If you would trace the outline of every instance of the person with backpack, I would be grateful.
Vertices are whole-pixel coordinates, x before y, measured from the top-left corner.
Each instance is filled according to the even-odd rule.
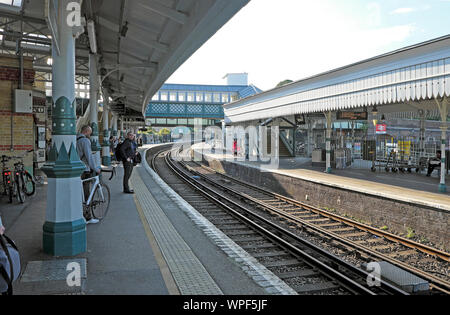
[[[123,192],[127,194],[134,194],[134,191],[129,188],[129,180],[132,174],[136,157],[138,154],[137,150],[137,145],[135,141],[135,136],[133,133],[129,132],[124,142],[118,145],[116,150],[117,156],[118,161],[123,161],[124,170],[123,187]]]
[[[81,132],[77,137],[77,151],[81,161],[86,165],[86,170],[82,175],[81,179],[84,180],[91,178],[101,173],[101,166],[96,165],[96,162],[92,153],[90,137],[92,133],[92,128],[89,126],[85,126],[81,128]],[[87,224],[95,224],[99,222],[99,220],[93,218],[91,213],[84,213]],[[91,182],[84,182],[83,187],[85,198],[89,198],[88,197],[90,193],[90,188]]]
[[[2,223],[1,216],[0,218],[0,295],[13,295],[13,282],[19,278],[21,269],[20,256],[19,251],[17,247],[14,242],[5,235],[5,229]]]
[[[4,225],[3,227],[1,216],[0,219],[0,236],[4,234],[5,230]]]

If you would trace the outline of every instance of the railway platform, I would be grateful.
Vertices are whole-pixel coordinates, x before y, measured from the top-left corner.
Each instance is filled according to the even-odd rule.
[[[239,178],[281,194],[315,206],[336,211],[342,214],[362,221],[383,229],[390,228],[394,233],[407,235],[407,231],[415,230],[416,238],[421,238],[442,249],[450,250],[450,236],[447,228],[450,223],[450,193],[437,193],[436,184],[439,180],[436,176],[428,177],[422,174],[398,174],[378,172],[373,172],[369,169],[355,169],[333,170],[333,174],[324,173],[323,168],[313,167],[308,159],[300,158],[280,158],[277,168],[271,168],[259,162],[240,161],[230,154],[212,153],[208,145],[203,143],[194,145],[193,149],[197,152],[197,157],[203,156],[205,161],[214,169]]]
[[[28,199],[23,206],[16,203],[8,205],[6,200],[2,199],[1,214],[7,235],[15,241],[20,250],[22,261],[22,275],[13,288],[16,295],[67,294],[98,295],[120,294],[131,295],[265,295],[278,292],[268,284],[271,279],[258,279],[267,282],[263,286],[247,275],[240,266],[215,244],[183,210],[180,203],[174,202],[157,180],[150,175],[148,166],[142,165],[134,169],[131,183],[136,195],[122,194],[123,167],[117,167],[117,177],[107,183],[111,189],[111,207],[107,216],[101,223],[87,226],[87,252],[71,258],[59,257],[55,258],[42,253],[42,228],[45,218],[47,184],[38,185],[36,195]],[[72,271],[68,267],[72,262],[80,265],[81,285],[69,286],[67,281]]]

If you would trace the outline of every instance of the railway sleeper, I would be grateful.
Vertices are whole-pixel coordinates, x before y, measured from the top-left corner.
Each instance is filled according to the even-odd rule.
[[[301,285],[291,286],[297,293],[302,294],[309,294],[314,293],[325,292],[338,289],[341,287],[335,283],[331,281],[330,282],[326,282],[313,284],[307,284]]]
[[[246,250],[259,249],[263,249],[278,248],[278,246],[274,244],[270,243],[264,243],[266,244],[253,245],[249,245],[241,246],[242,249]]]
[[[279,261],[263,263],[266,268],[288,267],[297,266],[302,264],[303,263],[298,260],[283,260]]]
[[[300,270],[291,272],[287,272],[279,274],[278,276],[281,280],[285,280],[294,278],[303,277],[301,278],[314,277],[321,275],[316,271],[312,269],[303,269],[305,270]]]
[[[330,228],[335,227],[342,226],[342,223],[331,223],[327,224],[318,224],[319,227],[324,228]]]
[[[322,223],[324,222],[328,222],[331,220],[327,218],[319,218],[321,219],[306,220],[308,223],[319,224],[322,222]]]
[[[257,242],[263,241],[266,239],[258,235],[258,237],[246,238],[236,238],[232,240],[236,243],[240,243]]]
[[[413,249],[409,250],[397,251],[396,252],[388,253],[387,255],[391,257],[404,257],[417,254],[417,251]]]
[[[341,228],[327,230],[334,233],[347,232],[354,232],[356,231],[355,228],[351,227],[345,227]]]
[[[259,253],[249,253],[255,258],[262,258],[277,257],[288,256],[289,254],[283,251],[275,251],[277,252]]]
[[[352,233],[345,233],[341,235],[347,238],[354,237],[361,237],[367,235],[367,233],[365,232],[354,232],[356,233],[350,232]]]
[[[231,237],[235,236],[239,236],[250,235],[248,236],[259,235],[253,231],[249,230],[242,231],[238,231],[235,229],[233,230],[228,230],[226,234]]]
[[[225,231],[244,230],[248,230],[248,226],[242,225],[234,225],[229,224],[223,225],[219,223],[214,225],[220,229],[220,230]]]

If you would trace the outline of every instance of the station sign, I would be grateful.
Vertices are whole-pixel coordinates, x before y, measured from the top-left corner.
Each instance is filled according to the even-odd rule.
[[[377,124],[376,127],[376,134],[378,135],[382,135],[387,134],[387,125],[385,124]]]
[[[337,120],[347,120],[356,121],[367,121],[368,119],[368,112],[343,112],[339,111],[338,113],[337,111]]]

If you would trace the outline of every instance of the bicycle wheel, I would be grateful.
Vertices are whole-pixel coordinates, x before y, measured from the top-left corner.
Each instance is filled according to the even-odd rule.
[[[6,183],[6,179],[3,175],[2,185],[3,191],[2,189],[2,194],[6,196],[7,194],[8,196],[8,187]]]
[[[8,197],[9,203],[12,203],[14,191],[14,188],[12,184],[10,185],[9,186],[7,190],[8,192]]]
[[[14,184],[17,195],[18,200],[20,203],[24,203],[25,199],[25,195],[23,191],[23,183],[21,177],[22,176],[16,176]]]
[[[26,172],[22,174],[23,188],[24,193],[28,196],[32,196],[35,192],[36,186],[35,182],[32,176],[27,172]]]
[[[108,186],[106,184],[100,183],[97,187],[94,193],[93,199],[91,203],[92,207],[92,214],[95,219],[101,220],[105,218],[110,206],[110,190]]]

